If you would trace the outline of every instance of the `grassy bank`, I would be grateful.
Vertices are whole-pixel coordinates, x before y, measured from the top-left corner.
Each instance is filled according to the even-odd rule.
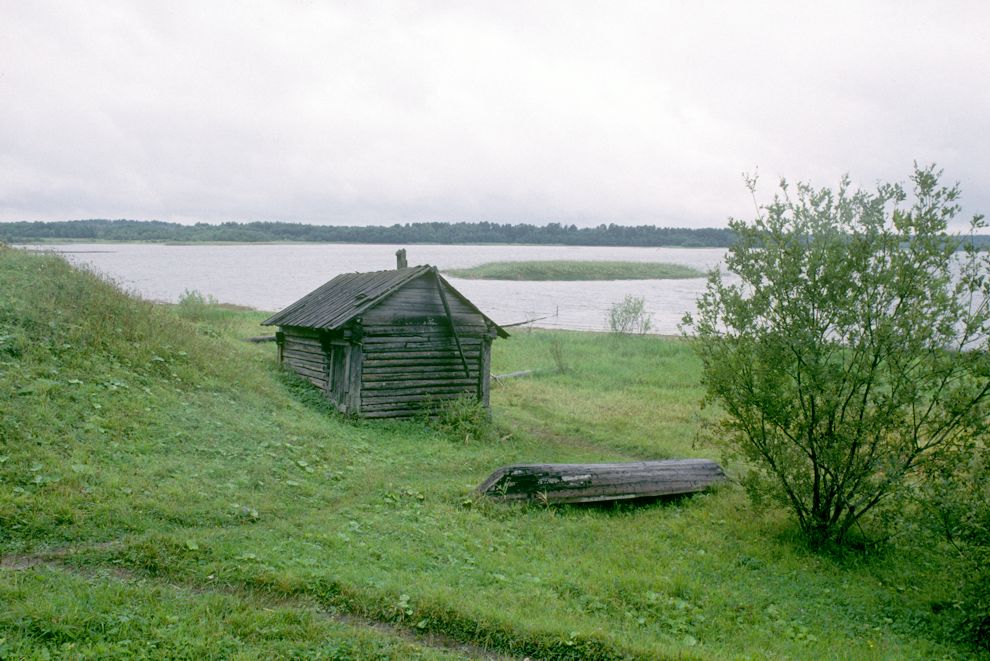
[[[539,281],[550,280],[613,280],[636,279],[670,279],[703,277],[704,273],[691,267],[677,264],[612,261],[576,261],[558,260],[556,261],[522,261],[492,262],[465,269],[454,269],[445,271],[446,275],[459,278],[476,279],[519,280]]]
[[[734,483],[710,494],[641,506],[597,507],[504,506],[475,501],[470,491],[497,466],[515,462],[568,462],[717,455],[697,433],[710,412],[699,411],[698,364],[683,341],[573,333],[522,333],[495,344],[493,372],[552,367],[556,351],[569,371],[537,378],[508,380],[492,392],[495,433],[480,440],[466,424],[438,431],[421,421],[372,423],[348,420],[330,412],[313,390],[275,370],[272,346],[243,343],[265,315],[198,304],[168,308],[137,301],[56,258],[0,249],[0,603],[0,656],[117,656],[403,658],[466,658],[492,650],[507,656],[547,658],[965,658],[971,653],[948,637],[952,599],[942,577],[953,569],[946,554],[924,554],[907,538],[875,553],[832,558],[806,552],[781,514],[757,515]]]

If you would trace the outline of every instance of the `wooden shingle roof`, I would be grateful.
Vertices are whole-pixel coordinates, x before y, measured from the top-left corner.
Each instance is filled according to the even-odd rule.
[[[262,325],[292,326],[334,331],[361,314],[407,283],[431,272],[459,298],[495,326],[500,336],[507,337],[507,333],[479,310],[475,305],[458,292],[437,273],[435,268],[429,264],[401,269],[361,273],[347,273],[339,275],[264,321]]]

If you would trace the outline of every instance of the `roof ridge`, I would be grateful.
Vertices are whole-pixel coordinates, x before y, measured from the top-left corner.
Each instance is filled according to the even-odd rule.
[[[321,328],[332,330],[342,325],[410,281],[436,268],[428,264],[404,268],[364,272],[351,272],[341,273],[262,322],[262,325],[283,325]]]
[[[435,274],[437,284],[449,289],[451,293],[497,328],[499,336],[507,337],[508,333],[486,315],[471,301],[445,279],[436,266],[425,264],[417,266],[377,271],[341,273],[262,322],[262,325],[294,326],[326,330],[336,330],[412,281],[431,272]]]

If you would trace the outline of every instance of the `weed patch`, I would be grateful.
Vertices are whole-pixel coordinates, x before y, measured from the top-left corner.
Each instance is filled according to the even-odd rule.
[[[441,434],[454,440],[465,443],[476,442],[497,442],[509,437],[493,422],[490,412],[475,399],[468,396],[454,399],[441,401],[431,409],[431,414],[424,419],[426,423]]]

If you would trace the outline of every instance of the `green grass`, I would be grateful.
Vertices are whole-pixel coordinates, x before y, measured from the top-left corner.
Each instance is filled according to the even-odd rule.
[[[486,440],[420,421],[362,422],[332,414],[313,389],[277,371],[272,344],[249,344],[238,339],[256,334],[263,313],[220,309],[191,297],[183,306],[163,307],[135,300],[55,257],[0,248],[0,604],[0,657],[109,656],[404,658],[468,657],[485,648],[504,654],[542,658],[965,658],[976,654],[951,638],[953,565],[947,553],[921,553],[920,541],[904,536],[877,552],[834,557],[811,553],[799,543],[789,519],[780,512],[755,512],[735,483],[703,495],[640,506],[548,507],[479,503],[471,492],[496,467],[510,463],[704,456],[719,458],[698,431],[712,413],[699,408],[698,362],[684,341],[574,333],[521,333],[495,344],[493,372],[552,367],[555,344],[569,371],[506,382],[491,392],[495,433]]]
[[[694,268],[685,265],[662,263],[610,261],[560,261],[515,261],[486,263],[471,268],[445,270],[445,274],[452,277],[472,279],[525,280],[531,281],[658,279],[671,279],[704,277],[704,273]]]
[[[453,651],[429,648],[398,634],[329,617],[314,604],[286,603],[248,593],[192,588],[152,580],[96,574],[84,576],[58,569],[40,569],[0,572],[0,599],[6,606],[0,614],[0,631],[4,631],[0,649],[1,658],[48,658],[62,656],[73,658],[293,658],[425,659],[461,658]]]

